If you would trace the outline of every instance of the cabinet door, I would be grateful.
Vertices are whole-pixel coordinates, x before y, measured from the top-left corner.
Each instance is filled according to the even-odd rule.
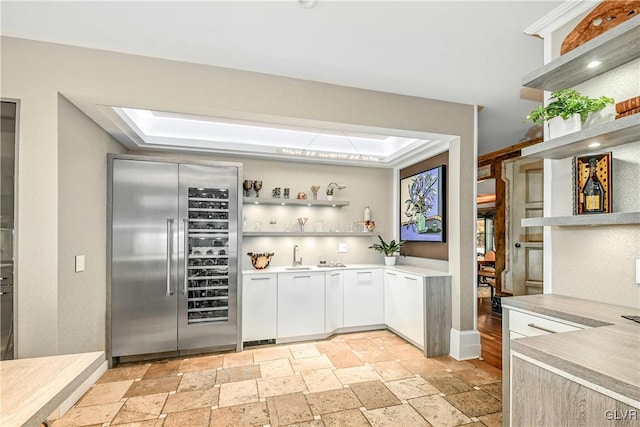
[[[381,269],[373,269],[371,270],[346,270],[344,273],[344,327],[358,326],[375,325],[384,324],[384,296],[383,275]]]
[[[401,275],[402,288],[402,299],[403,303],[400,307],[399,316],[399,332],[403,333],[406,337],[423,347],[424,345],[424,329],[425,325],[424,308],[424,278],[420,276],[405,274]]]
[[[330,333],[344,326],[343,307],[343,299],[344,291],[343,287],[344,279],[343,271],[334,271],[326,274],[326,323],[325,332]]]
[[[278,275],[278,296],[277,337],[283,338],[303,336],[324,333],[325,325],[325,292],[324,273],[311,272],[303,273],[284,273]]]
[[[398,317],[401,310],[401,301],[399,301],[399,280],[398,273],[394,272],[386,271],[384,277],[384,323],[389,327],[397,331],[399,326]]]
[[[276,338],[277,306],[277,274],[260,274],[258,275],[247,275],[243,277],[242,308],[242,340],[243,342]]]

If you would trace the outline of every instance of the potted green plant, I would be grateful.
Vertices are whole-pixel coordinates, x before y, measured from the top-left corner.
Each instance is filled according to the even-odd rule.
[[[334,192],[334,188],[330,186],[328,188],[327,186],[326,192],[327,200],[332,200],[333,198]]]
[[[591,113],[598,112],[605,108],[607,104],[614,104],[614,99],[604,96],[597,98],[591,98],[582,95],[574,89],[562,89],[551,94],[549,102],[546,106],[539,106],[530,113],[524,120],[539,123],[548,122],[549,130],[549,138],[556,138],[563,135],[581,130],[583,124]]]
[[[390,266],[395,265],[396,258],[395,254],[400,252],[403,246],[407,242],[403,241],[398,241],[392,240],[388,243],[383,240],[381,236],[378,236],[380,243],[373,244],[368,247],[384,254],[385,256],[385,265]]]

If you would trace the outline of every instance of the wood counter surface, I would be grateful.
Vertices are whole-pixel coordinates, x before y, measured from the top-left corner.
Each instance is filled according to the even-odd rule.
[[[508,309],[523,310],[586,326],[583,330],[516,339],[511,341],[511,350],[539,361],[551,367],[567,373],[593,385],[601,392],[612,397],[624,396],[628,403],[635,407],[640,407],[640,324],[621,317],[621,315],[640,315],[639,310],[557,295],[533,295],[501,299],[503,307]]]
[[[92,374],[106,361],[104,352],[85,353],[4,361],[0,361],[0,425],[7,426],[37,426],[53,412]]]

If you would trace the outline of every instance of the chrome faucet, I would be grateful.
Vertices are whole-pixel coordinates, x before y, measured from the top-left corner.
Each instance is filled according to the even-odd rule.
[[[302,258],[299,254],[299,247],[298,245],[294,245],[293,250],[293,261],[292,265],[294,266],[298,265],[302,265]]]

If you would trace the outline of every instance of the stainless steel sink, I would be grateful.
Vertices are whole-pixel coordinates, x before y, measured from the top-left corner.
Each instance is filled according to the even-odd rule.
[[[284,267],[285,270],[311,270],[311,267],[305,267],[299,266],[301,267]]]

